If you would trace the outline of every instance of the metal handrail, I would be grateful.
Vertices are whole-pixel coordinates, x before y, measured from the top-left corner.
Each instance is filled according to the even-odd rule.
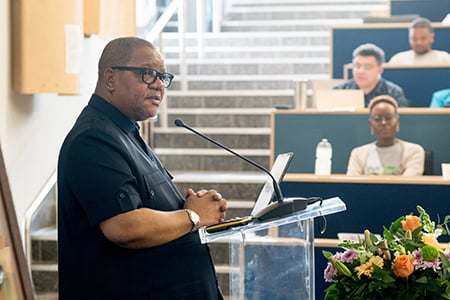
[[[57,182],[57,174],[55,170],[44,185],[41,190],[35,198],[28,209],[27,209],[25,213],[24,236],[24,241],[25,245],[24,246],[27,263],[31,271],[32,256],[32,252],[31,247],[32,243],[31,238],[31,227],[33,219],[36,213],[39,209],[49,193],[56,184]]]
[[[146,35],[145,39],[153,43],[159,37],[160,50],[163,54],[164,50],[162,35],[162,31],[175,13],[178,12],[178,32],[179,38],[178,42],[180,50],[179,56],[180,60],[179,70],[180,78],[180,88],[183,92],[188,90],[187,70],[186,53],[186,6],[186,1],[180,0],[173,0],[166,8],[163,13],[158,19],[152,27],[151,31]],[[204,55],[204,48],[205,18],[204,13],[206,0],[196,0],[197,28],[197,54],[199,59],[202,59]],[[212,18],[213,32],[219,32],[224,10],[224,4],[223,0],[212,1]],[[163,128],[168,127],[168,121],[166,105],[166,101],[163,101],[159,110],[160,124]]]
[[[180,4],[184,1],[180,0],[173,0],[167,7],[159,18],[153,26],[152,30],[149,33],[145,38],[147,40],[151,42],[154,42],[158,37],[161,33],[164,28],[175,13],[180,6]]]
[[[186,28],[185,5],[186,1],[180,0],[173,0],[165,10],[153,26],[151,31],[146,35],[145,39],[153,43],[159,37],[161,40],[161,33],[174,14],[178,11],[179,20],[178,25],[178,29],[180,37],[180,73],[182,90],[188,90],[187,79],[186,48],[186,40],[185,36]],[[31,270],[32,255],[31,250],[31,229],[33,218],[43,203],[51,189],[56,186],[57,180],[57,175],[55,170],[44,185],[25,213],[24,226],[24,246],[27,262]],[[223,0],[217,0],[213,2],[213,31],[216,32],[220,31],[220,23],[222,19],[223,11]],[[202,24],[197,26],[198,33],[197,34],[198,39],[197,46],[203,48],[204,28],[203,24],[204,20],[203,16],[199,19]],[[203,0],[197,0],[199,8],[198,7],[197,14],[204,10]],[[167,119],[165,116],[162,121],[167,123]],[[199,53],[203,53],[203,49],[199,49]],[[162,42],[159,44],[162,46]]]

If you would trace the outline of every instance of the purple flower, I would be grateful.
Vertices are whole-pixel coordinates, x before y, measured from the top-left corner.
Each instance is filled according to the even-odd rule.
[[[340,261],[343,262],[347,263],[351,263],[356,259],[358,258],[358,252],[353,249],[348,249],[350,250],[346,250],[344,253],[338,252],[340,253],[336,253],[335,258]]]
[[[324,271],[324,278],[326,282],[332,282],[334,281],[333,278],[338,272],[336,268],[329,262],[327,265],[326,269]]]
[[[438,258],[428,261],[424,260],[422,256],[421,250],[414,250],[412,254],[415,259],[413,263],[413,266],[414,264],[416,270],[420,270],[433,269],[434,272],[439,272],[437,271],[441,269],[440,265],[442,264]]]

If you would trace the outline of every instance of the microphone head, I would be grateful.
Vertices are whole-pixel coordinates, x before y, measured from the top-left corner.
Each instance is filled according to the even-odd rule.
[[[184,123],[183,120],[179,119],[175,119],[174,124],[178,127],[184,127]]]

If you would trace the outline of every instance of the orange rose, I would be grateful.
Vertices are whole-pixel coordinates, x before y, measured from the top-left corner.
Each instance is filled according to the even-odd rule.
[[[414,266],[409,257],[410,256],[404,255],[400,255],[396,257],[394,261],[394,265],[392,267],[394,274],[399,277],[404,278],[405,278],[412,274],[414,270]]]
[[[405,220],[401,221],[402,227],[405,231],[409,230],[412,232],[416,229],[421,226],[420,219],[420,218],[416,216],[408,215]]]

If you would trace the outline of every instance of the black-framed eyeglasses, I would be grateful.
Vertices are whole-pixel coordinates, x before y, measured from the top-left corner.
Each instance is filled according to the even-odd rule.
[[[158,72],[157,70],[149,68],[142,67],[124,66],[114,66],[110,68],[114,69],[112,70],[131,71],[138,72],[141,74],[142,80],[145,83],[149,85],[153,84],[156,80],[158,78],[162,81],[165,88],[168,88],[171,84],[174,77],[174,75],[170,73],[166,72]]]
[[[389,123],[398,118],[398,115],[385,115],[387,116],[373,115],[375,116],[370,116],[372,117],[368,118],[376,123],[382,123],[383,121],[383,120],[387,123]]]

